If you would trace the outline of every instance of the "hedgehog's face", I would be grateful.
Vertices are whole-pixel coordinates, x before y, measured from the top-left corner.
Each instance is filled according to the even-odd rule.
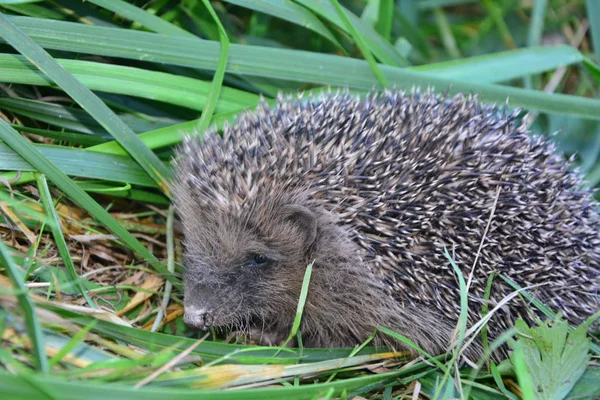
[[[305,270],[310,258],[309,250],[317,235],[317,222],[312,212],[305,207],[293,204],[276,205],[270,204],[261,204],[244,212],[229,212],[223,209],[209,208],[201,210],[192,218],[183,219],[186,238],[184,290],[185,322],[194,328],[219,327],[228,327],[245,330],[254,325],[267,329],[271,321],[293,320]]]

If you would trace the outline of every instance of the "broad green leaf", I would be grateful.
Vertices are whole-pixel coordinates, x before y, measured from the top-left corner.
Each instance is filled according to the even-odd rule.
[[[583,398],[598,398],[600,395],[600,366],[596,365],[589,365],[581,377],[566,397],[570,399]]]
[[[547,400],[563,400],[583,374],[591,357],[589,353],[591,340],[586,337],[588,325],[582,324],[569,335],[568,330],[568,323],[559,317],[551,322],[538,321],[538,326],[530,328],[521,318],[515,324],[521,335],[517,338],[517,343],[511,342],[511,347],[519,346],[530,378],[535,389],[535,398]]]

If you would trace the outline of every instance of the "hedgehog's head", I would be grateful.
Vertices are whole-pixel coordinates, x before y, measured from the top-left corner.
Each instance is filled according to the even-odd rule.
[[[200,328],[209,326],[226,327],[245,330],[256,324],[267,329],[269,324],[291,323],[294,317],[304,274],[319,234],[318,217],[308,205],[286,196],[260,194],[239,202],[229,199],[221,201],[212,196],[211,202],[189,198],[188,193],[177,203],[185,234],[184,320],[190,326]]]

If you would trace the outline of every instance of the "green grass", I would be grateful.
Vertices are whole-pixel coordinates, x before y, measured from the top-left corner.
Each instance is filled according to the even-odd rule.
[[[475,367],[459,363],[461,351],[477,333],[467,326],[468,284],[460,280],[462,314],[458,321],[456,343],[446,356],[432,357],[406,338],[382,326],[377,329],[409,346],[423,358],[410,363],[405,354],[395,354],[366,344],[356,349],[269,348],[226,343],[219,337],[195,340],[182,322],[181,245],[171,206],[168,184],[171,155],[185,133],[202,134],[210,124],[220,127],[243,110],[256,106],[262,96],[271,103],[277,93],[345,86],[358,93],[381,87],[409,88],[434,86],[437,91],[475,93],[483,100],[532,111],[531,131],[541,134],[554,134],[560,152],[573,155],[592,186],[600,184],[600,9],[594,0],[401,0],[182,0],[178,1],[62,0],[0,0],[0,200],[3,241],[0,245],[0,390],[7,399],[143,398],[296,399],[365,397],[371,399],[410,399],[415,392],[434,398],[539,398],[541,392],[560,387],[552,398],[599,394],[600,368],[585,365],[598,357],[598,344],[585,342],[581,329],[558,327],[552,334],[572,335],[582,347],[560,359],[562,369],[576,371],[568,384],[540,378],[540,371],[561,372],[545,363],[531,364],[537,353],[559,359],[544,346],[545,328],[520,327],[520,331],[540,332],[537,342],[523,337],[514,342],[513,359],[498,363],[482,356]],[[492,350],[515,336],[515,329],[484,346]],[[304,303],[301,297],[295,326],[290,328],[290,338],[296,335]],[[558,46],[545,46],[546,40],[562,38]],[[310,291],[310,267],[302,293]],[[544,305],[524,294],[540,310]]]

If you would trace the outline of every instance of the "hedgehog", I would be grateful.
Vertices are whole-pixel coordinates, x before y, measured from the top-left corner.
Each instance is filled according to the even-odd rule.
[[[479,322],[483,306],[495,309],[487,329],[494,338],[520,318],[531,321],[542,314],[496,275],[504,275],[575,325],[599,309],[600,265],[600,221],[595,200],[570,159],[561,156],[548,137],[531,135],[517,112],[483,104],[474,95],[449,96],[426,92],[391,90],[360,96],[345,91],[306,96],[279,96],[274,107],[262,102],[254,112],[246,112],[220,134],[215,129],[185,138],[175,158],[174,203],[184,229],[184,321],[194,329],[221,328],[258,338],[259,343],[278,343],[290,334],[307,265],[313,265],[300,327],[304,347],[350,347],[363,343],[381,326],[388,327],[433,355],[449,351],[460,314],[460,288],[453,262],[468,282],[468,326]],[[390,344],[390,337],[377,332],[374,343]],[[490,274],[496,276],[488,299],[485,290]]]

